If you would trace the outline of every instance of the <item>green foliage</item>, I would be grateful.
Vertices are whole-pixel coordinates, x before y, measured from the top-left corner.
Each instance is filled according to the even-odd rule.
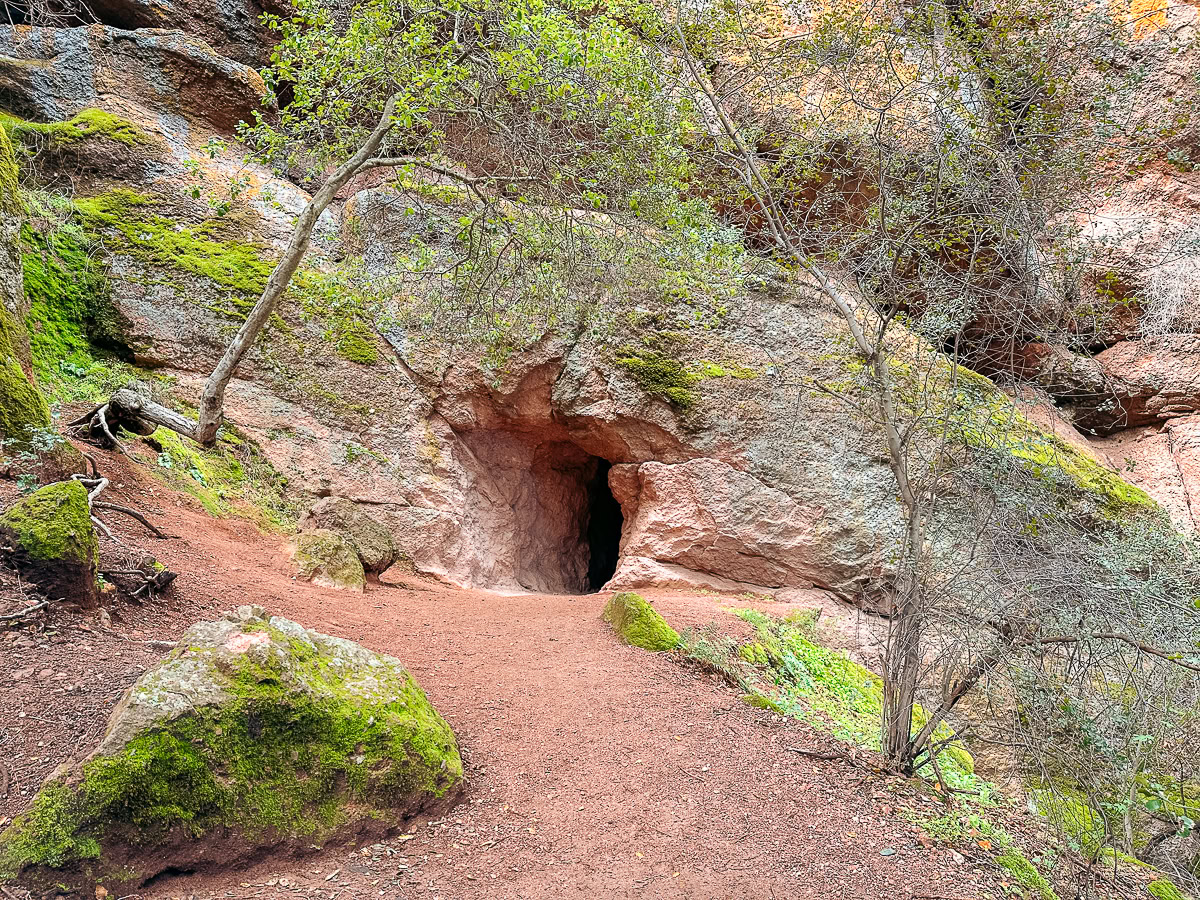
[[[419,163],[399,176],[410,179],[422,159],[434,160],[466,150],[450,143],[449,117],[467,115],[496,142],[518,141],[513,153],[516,202],[537,201],[570,189],[578,205],[604,209],[636,192],[638,207],[652,213],[663,193],[673,198],[687,170],[682,138],[686,127],[650,39],[664,27],[651,6],[605,1],[582,16],[573,1],[555,5],[527,0],[491,0],[468,7],[429,7],[401,0],[364,0],[346,17],[327,0],[299,0],[291,17],[267,16],[267,23],[279,36],[265,80],[272,96],[286,85],[291,97],[276,121],[261,115],[243,135],[272,165],[322,172],[353,154],[374,127],[389,97],[394,100],[393,129],[382,153],[405,156]],[[547,139],[567,127],[589,130],[590,144]],[[541,177],[525,179],[545,163]],[[538,154],[527,152],[532,141],[538,145]],[[505,122],[524,133],[522,140]]]
[[[1039,813],[1046,817],[1051,825],[1086,856],[1095,859],[1102,849],[1106,838],[1106,828],[1103,816],[1092,807],[1084,796],[1068,787],[1058,785],[1048,788],[1030,790],[1030,795]]]
[[[98,556],[98,543],[91,521],[86,489],[78,481],[64,481],[45,486],[22,498],[0,517],[0,528],[12,536],[18,548],[37,562],[73,562],[95,567]]]
[[[443,796],[462,780],[462,766],[453,734],[409,674],[395,666],[381,666],[371,672],[372,681],[347,679],[326,648],[269,626],[249,623],[244,631],[268,629],[274,643],[289,652],[240,657],[235,669],[210,675],[233,696],[217,704],[205,705],[135,735],[116,752],[85,762],[79,784],[52,780],[39,792],[30,810],[0,837],[0,876],[12,876],[31,864],[60,868],[76,862],[97,859],[112,841],[152,846],[178,828],[197,836],[213,828],[234,828],[251,840],[274,835],[300,837],[319,844],[347,820],[348,813],[388,818],[399,797]],[[174,654],[190,654],[196,666],[215,666],[215,653],[188,648]],[[140,682],[137,691],[159,690],[153,671]],[[295,678],[307,685],[303,693],[289,687]],[[96,875],[103,869],[94,865],[86,867]]]
[[[234,514],[246,516],[264,529],[288,531],[293,528],[298,518],[297,501],[288,496],[288,482],[270,463],[255,444],[227,424],[222,428],[215,447],[203,448],[165,428],[159,428],[146,440],[160,449],[154,461],[156,472],[173,486],[196,498],[207,512],[215,518]]]
[[[713,623],[704,626],[686,628],[680,636],[677,650],[682,659],[704,671],[718,675],[730,686],[744,690],[748,688],[744,666],[740,665],[739,659],[749,661],[740,651],[735,642]],[[746,697],[759,696],[752,693]]]
[[[98,108],[89,108],[81,111],[68,121],[38,123],[20,119],[0,113],[0,130],[5,130],[13,140],[33,144],[41,144],[52,152],[82,141],[97,138],[109,140],[129,148],[151,142],[143,130],[128,120]]]
[[[610,624],[623,643],[654,652],[670,651],[680,643],[680,636],[646,600],[636,593],[625,592],[614,595],[607,604],[602,615],[603,619]]]
[[[740,645],[737,656],[760,669],[758,683],[753,685],[753,692],[769,698],[772,705],[829,732],[841,740],[870,749],[879,750],[882,712],[882,678],[840,653],[820,646],[813,639],[813,616],[802,613],[793,621],[774,618],[752,609],[738,610],[738,616],[755,627],[757,640]],[[984,797],[992,788],[974,775],[974,761],[963,745],[954,739],[953,731],[944,723],[934,730],[934,743],[945,743],[937,759],[947,784]],[[914,707],[913,732],[918,732],[928,720],[928,713],[918,705]],[[932,767],[926,764],[920,774],[933,778]]]

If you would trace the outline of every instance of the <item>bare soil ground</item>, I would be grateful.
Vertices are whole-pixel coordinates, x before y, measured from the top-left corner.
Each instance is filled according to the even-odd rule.
[[[510,596],[456,589],[392,574],[359,597],[294,580],[282,537],[263,535],[243,519],[213,520],[124,458],[101,453],[100,466],[113,477],[112,500],[138,507],[177,539],[153,540],[133,522],[114,519],[115,532],[141,543],[180,575],[165,602],[113,606],[111,628],[93,616],[56,612],[42,625],[0,632],[0,823],[24,810],[41,781],[63,760],[89,752],[122,692],[190,623],[251,602],[320,630],[401,658],[457,732],[469,776],[465,796],[443,819],[408,822],[385,844],[317,850],[305,857],[271,857],[243,870],[178,874],[145,887],[129,899],[298,896],[327,898],[758,897],[821,898],[969,898],[1003,896],[997,871],[982,851],[974,859],[928,843],[896,810],[907,803],[937,815],[938,803],[902,782],[888,782],[844,762],[815,760],[789,751],[791,747],[829,747],[832,739],[743,703],[730,687],[671,658],[620,645],[599,616],[608,596]],[[731,631],[741,624],[728,613],[731,597],[651,591],[658,608],[677,626],[718,620]]]

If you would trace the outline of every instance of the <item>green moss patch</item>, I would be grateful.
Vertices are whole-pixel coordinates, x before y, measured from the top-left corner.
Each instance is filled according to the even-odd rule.
[[[232,828],[246,852],[295,839],[318,846],[345,825],[374,820],[386,828],[460,788],[463,771],[454,735],[409,674],[394,660],[345,641],[310,632],[289,621],[251,612],[225,621],[194,626],[181,639],[180,649],[142,676],[113,716],[104,743],[89,759],[41,789],[31,808],[0,839],[0,876],[9,877],[35,866],[81,875],[52,873],[49,878],[93,882],[110,870],[105,858],[116,850],[121,860],[136,858],[142,878],[202,856],[205,837]]]
[[[695,403],[697,398],[693,386],[701,377],[690,370],[679,360],[657,353],[648,352],[643,354],[622,356],[615,359],[616,365],[628,373],[645,393],[667,401],[682,410],[689,410]]]
[[[20,500],[0,517],[0,527],[12,534],[20,548],[30,559],[40,562],[72,562],[94,567],[98,556],[98,544],[91,522],[86,489],[77,481],[66,481],[45,486]]]
[[[132,370],[121,360],[127,354],[126,335],[128,324],[112,305],[106,273],[93,257],[93,240],[75,223],[69,222],[41,233],[26,225],[22,234],[25,293],[29,306],[26,322],[34,368],[39,380],[52,399],[62,402],[103,400],[132,378]]]
[[[1147,894],[1156,900],[1188,900],[1185,896],[1175,885],[1169,878],[1160,878],[1150,883],[1147,887]]]
[[[51,421],[49,409],[41,393],[29,379],[19,364],[16,352],[6,335],[5,322],[12,319],[0,305],[0,440],[8,447],[24,448],[29,446],[33,433],[39,429],[49,428]]]
[[[622,642],[653,652],[661,652],[673,649],[679,644],[680,636],[646,600],[636,593],[625,592],[616,594],[608,603],[601,617],[611,625]]]
[[[86,489],[77,481],[66,481],[45,486],[22,498],[0,517],[0,537],[9,548],[8,560],[26,579],[38,585],[45,595],[55,600],[63,598],[87,607],[95,606],[97,593],[98,543],[91,521]]]
[[[1008,873],[1016,883],[1030,891],[1033,895],[1041,900],[1058,900],[1058,897],[1047,880],[1021,851],[1015,848],[1011,848],[995,858],[995,863]]]
[[[157,456],[149,460],[158,474],[171,485],[195,498],[212,517],[220,518],[231,515],[240,515],[251,519],[266,530],[291,531],[299,517],[295,502],[288,494],[288,480],[274,468],[258,446],[231,426],[226,425],[222,429],[215,447],[203,448],[165,428],[158,428],[146,441],[158,450]]]
[[[21,198],[19,178],[19,171],[12,145],[7,134],[4,129],[0,127],[0,211],[11,216],[17,216],[21,214],[23,206]]]
[[[130,148],[150,143],[150,138],[144,131],[131,121],[98,108],[90,108],[81,111],[69,120],[49,123],[36,123],[0,114],[0,128],[7,132],[13,140],[29,143],[42,143],[51,151],[60,150],[72,144],[91,139],[102,139],[114,142]]]
[[[208,219],[198,224],[185,224],[153,213],[157,200],[124,188],[105,194],[75,201],[79,219],[89,232],[102,236],[109,251],[128,255],[146,264],[180,271],[205,278],[229,290],[234,309],[225,311],[244,317],[243,309],[258,299],[274,266],[273,253],[265,246],[229,239],[228,234],[235,225],[233,220],[225,218]]]

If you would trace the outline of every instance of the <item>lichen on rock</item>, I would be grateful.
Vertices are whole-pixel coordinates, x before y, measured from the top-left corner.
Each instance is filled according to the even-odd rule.
[[[417,812],[453,798],[461,787],[463,771],[454,734],[398,660],[247,606],[219,621],[198,623],[184,633],[175,652],[142,676],[115,708],[100,746],[82,762],[67,764],[52,775],[27,811],[0,838],[0,878],[16,877],[26,884],[142,882],[165,870],[228,864],[274,847],[303,849],[337,839],[384,834]]]
[[[362,592],[365,582],[365,575],[362,563],[356,550],[342,535],[327,529],[317,529],[297,535],[294,559],[302,576],[318,585],[338,589]]]
[[[364,511],[360,505],[346,498],[329,497],[318,500],[299,523],[302,529],[325,529],[341,535],[355,550],[365,572],[380,574],[395,562],[397,555],[396,545],[388,528]]]
[[[24,576],[35,583],[51,599],[65,598],[86,607],[95,606],[97,596],[96,579],[98,560],[98,542],[92,525],[86,489],[78,481],[65,481],[44,486],[17,502],[0,517],[0,534],[11,548],[8,559]]]
[[[611,625],[618,636],[624,643],[654,652],[669,651],[679,644],[679,635],[645,599],[636,593],[624,592],[613,596],[604,609],[603,619]]]

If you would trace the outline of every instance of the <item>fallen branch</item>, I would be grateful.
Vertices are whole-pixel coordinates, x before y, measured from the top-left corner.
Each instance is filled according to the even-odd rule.
[[[789,747],[785,749],[790,752],[794,752],[805,756],[827,761],[837,760],[852,761],[847,754],[839,752],[820,751],[797,747]]]
[[[6,622],[19,620],[24,618],[49,606],[49,600],[44,600],[16,613],[7,614],[0,617],[0,622]]]
[[[93,503],[93,507],[119,512],[129,516],[135,519],[141,523],[157,537],[161,539],[167,539],[171,537],[159,529],[150,522],[140,513],[130,508],[116,504],[98,501]]]

